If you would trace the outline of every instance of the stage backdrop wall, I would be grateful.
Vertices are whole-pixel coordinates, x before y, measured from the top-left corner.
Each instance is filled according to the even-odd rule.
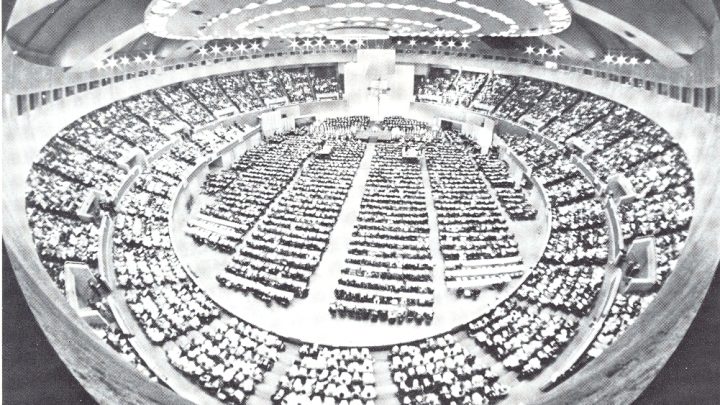
[[[344,69],[344,78],[346,97],[350,111],[357,114],[370,116],[374,120],[379,120],[386,116],[397,115],[407,115],[413,91],[415,69],[413,65],[396,65],[395,60],[395,51],[384,49],[359,49],[356,61],[345,64]],[[372,83],[378,79],[386,83],[388,91],[379,98],[368,89]]]

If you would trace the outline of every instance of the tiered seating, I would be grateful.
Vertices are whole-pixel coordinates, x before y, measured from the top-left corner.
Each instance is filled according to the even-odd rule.
[[[246,72],[246,77],[260,99],[269,107],[279,105],[287,104],[287,97],[280,77],[276,71],[268,70],[260,70],[254,71]]]
[[[375,387],[374,360],[367,348],[337,348],[314,345],[304,345],[300,348],[299,356],[289,368],[278,384],[278,388],[272,398],[272,403],[277,405],[284,404],[340,404],[369,405],[373,404],[377,394]]]
[[[157,377],[147,366],[143,360],[134,349],[128,340],[129,337],[114,328],[108,327],[105,329],[97,330],[99,337],[123,357],[124,360],[134,365],[137,371],[138,371],[152,382],[156,383],[159,381]]]
[[[642,299],[635,295],[625,295],[618,293],[600,332],[590,347],[562,378],[566,378],[596,358],[608,347],[635,321],[642,311]]]
[[[236,74],[217,77],[217,82],[222,87],[238,109],[242,113],[258,110],[264,108],[264,101],[258,97],[249,81],[244,74]]]
[[[528,122],[535,125],[537,128],[541,128],[556,118],[563,116],[564,111],[573,106],[580,100],[582,93],[576,90],[559,85],[553,85],[542,98],[530,108],[525,115],[524,119]]]
[[[293,178],[303,162],[312,151],[315,144],[310,137],[290,134],[283,135],[280,143],[263,145],[246,153],[228,169],[208,175],[203,185],[203,193],[210,197],[210,201],[201,208],[200,213],[186,228],[186,232],[198,242],[223,251],[232,251],[236,244],[229,236],[237,238],[245,234],[265,211],[269,205]]]
[[[426,149],[427,161],[435,208],[437,212],[441,252],[445,261],[445,279],[449,288],[474,290],[487,286],[505,283],[512,277],[522,275],[522,263],[514,236],[508,229],[506,220],[484,181],[478,175],[472,158],[464,148],[450,139],[443,142],[437,142]],[[500,268],[492,269],[494,265],[504,265]]]
[[[599,201],[595,200],[585,200],[571,204],[553,208],[551,230],[559,232],[586,229],[591,229],[605,226],[605,209]]]
[[[126,299],[128,306],[150,340],[158,344],[173,339],[190,330],[196,330],[218,316],[220,312],[219,308],[200,290],[194,284],[184,283],[163,285],[141,290],[130,290],[126,292]]]
[[[162,146],[168,141],[168,137],[154,130],[125,108],[122,103],[114,103],[101,110],[96,111],[90,115],[101,127],[108,128],[113,135],[129,144],[142,150],[147,154],[151,154]]]
[[[417,101],[433,102],[437,103],[455,105],[456,103],[449,95],[450,90],[457,73],[457,71],[451,69],[431,68],[426,76],[415,76],[415,93]]]
[[[264,217],[260,219],[256,228],[244,237],[224,275],[217,277],[222,285],[252,293],[257,297],[267,302],[274,300],[283,305],[288,305],[290,300],[296,297],[303,298],[307,296],[309,279],[317,267],[329,241],[330,234],[335,224],[355,175],[364,151],[364,144],[355,140],[329,141],[332,151],[329,157],[316,156],[309,159],[308,164],[301,169],[297,178],[279,197]]]
[[[646,197],[657,194],[661,194],[674,187],[690,183],[692,175],[686,156],[679,147],[673,146],[658,155],[641,163],[625,172],[624,174],[632,184],[636,192]]]
[[[77,219],[48,212],[38,207],[28,207],[27,211],[28,219],[36,249],[51,278],[63,289],[64,282],[61,276],[64,263],[68,261],[82,262],[96,269],[98,260],[97,256],[99,245],[99,229],[97,224],[93,223],[82,222]]]
[[[200,151],[201,155],[209,155],[236,139],[240,139],[245,130],[244,128],[240,128],[235,124],[227,126],[221,125],[214,128],[200,131],[195,131],[192,135],[188,137],[189,142],[195,145]]]
[[[185,83],[185,88],[201,103],[212,113],[218,117],[226,115],[231,115],[235,113],[234,105],[219,86],[214,78],[207,78]]]
[[[39,255],[52,277],[62,286],[61,270],[66,261],[84,262],[97,272],[99,240],[98,221],[81,222],[76,214],[84,195],[92,188],[111,196],[124,177],[115,162],[134,147],[153,155],[177,133],[183,139],[146,168],[116,208],[102,202],[100,210],[115,217],[113,256],[117,286],[123,289],[130,309],[152,342],[166,346],[171,363],[223,402],[243,403],[274,364],[283,345],[276,337],[226,317],[191,281],[171,249],[167,216],[173,193],[186,171],[203,156],[234,140],[243,130],[223,128],[195,133],[177,130],[183,120],[197,126],[214,121],[211,113],[235,103],[242,112],[263,108],[261,99],[273,102],[291,92],[294,102],[307,92],[337,88],[337,81],[312,79],[312,71],[284,87],[277,72],[250,72],[251,81],[242,75],[200,81],[185,87],[173,86],[116,103],[84,117],[62,130],[41,152],[28,177],[27,214]],[[588,166],[603,180],[624,173],[639,194],[618,206],[625,243],[644,235],[656,238],[658,274],[655,287],[649,293],[618,295],[595,343],[576,366],[584,365],[612,343],[639,315],[674,267],[688,232],[694,206],[692,175],[685,155],[665,131],[636,112],[586,93],[576,105],[577,92],[555,85],[544,98],[539,95],[549,86],[532,80],[520,85],[517,78],[494,76],[480,89],[480,75],[452,73],[445,88],[449,104],[463,104],[479,89],[472,108],[497,109],[499,115],[515,120],[527,111],[529,119],[546,120],[544,134],[560,143],[560,149],[534,138],[505,137],[509,146],[525,160],[549,197],[552,209],[551,237],[543,257],[514,296],[469,326],[472,336],[489,353],[523,378],[536,375],[552,362],[575,333],[577,318],[589,314],[603,282],[600,266],[606,262],[608,241],[603,206],[595,198],[596,190],[568,157],[580,147]],[[261,284],[267,290],[249,290],[266,300],[281,291],[295,297],[307,291],[307,276],[317,264],[361,155],[362,144],[350,140],[334,143],[330,160],[312,158],[302,170],[303,162],[319,147],[317,138],[284,134],[242,157],[231,169],[210,175],[203,188],[211,202],[189,222],[188,232],[201,242],[231,250],[245,238],[244,248],[272,250],[243,263],[242,273],[225,275]],[[433,317],[432,269],[428,244],[429,228],[419,164],[402,160],[400,144],[379,144],[349,251],[330,310],[334,315],[387,322],[430,322]],[[428,165],[440,227],[442,252],[446,260],[497,260],[503,270],[516,265],[517,248],[502,215],[459,138],[447,137],[428,149]],[[449,336],[392,349],[391,366],[402,403],[483,403],[505,396],[504,386]],[[372,403],[376,398],[370,353],[358,350],[307,347],[293,370],[279,385],[274,401]],[[493,154],[478,160],[486,178],[497,191],[497,197],[511,218],[520,218],[529,211],[507,177],[507,167]],[[348,134],[352,128],[368,128],[369,117],[342,117],[317,125],[318,134]],[[110,330],[100,335],[153,379],[122,335]],[[481,278],[498,268],[478,272],[477,268],[446,269],[452,281]],[[387,126],[406,125],[394,117]]]
[[[389,130],[396,128],[400,129],[401,131],[408,132],[427,130],[429,129],[429,125],[425,122],[407,118],[399,116],[387,116],[389,117],[384,117],[380,124],[382,128]]]
[[[548,124],[542,131],[542,134],[558,142],[564,143],[567,139],[591,125],[611,112],[615,106],[613,102],[591,94],[585,93],[580,101],[575,104],[571,109],[560,115],[553,121]],[[561,93],[564,97],[565,92]]]
[[[457,77],[453,85],[453,91],[450,92],[450,96],[458,100],[453,104],[457,104],[467,108],[483,86],[487,79],[487,74],[482,73],[462,71]]]
[[[178,339],[165,350],[170,363],[224,403],[239,404],[246,404],[246,399],[254,393],[256,385],[264,381],[266,373],[272,370],[278,359],[278,352],[284,351],[284,343],[276,336],[238,320],[236,317],[225,320],[217,319]]]
[[[531,108],[537,104],[549,90],[551,86],[548,82],[526,78],[521,80],[512,93],[499,105],[494,114],[499,117],[511,120],[516,121],[522,116]]]
[[[150,92],[146,92],[122,101],[127,109],[141,119],[145,120],[148,124],[164,133],[166,129],[169,131],[175,131],[177,127],[183,123],[175,114],[175,113],[163,104]]]
[[[481,110],[490,112],[494,111],[497,107],[513,90],[519,83],[520,79],[514,76],[491,75],[483,86],[480,92],[476,95],[475,100],[471,103],[471,108],[475,110]]]
[[[584,159],[600,178],[604,180],[614,173],[624,173],[633,167],[666,151],[676,146],[668,133],[653,123],[649,122],[646,118],[633,116],[621,126],[614,143],[602,142],[594,142],[587,137],[580,137],[584,142],[593,146],[594,152]]]
[[[85,188],[92,188],[111,196],[115,193],[124,175],[119,168],[91,155],[56,136],[41,150],[34,163],[35,166]]]
[[[92,119],[92,115],[87,115],[74,122],[57,134],[54,138],[71,145],[103,161],[112,165],[126,152],[134,147],[121,138],[116,137],[108,128],[104,128]]]
[[[415,89],[416,99],[419,101],[431,102],[468,107],[477,93],[485,82],[488,76],[482,73],[470,72],[460,72],[450,69],[431,68],[427,76],[416,76]]]
[[[418,163],[402,159],[400,145],[395,143],[377,145],[371,168],[344,268],[335,294],[336,300],[330,307],[330,312],[334,315],[394,323],[406,321],[431,322],[433,315],[432,265],[428,242],[429,230],[424,190]]]
[[[320,134],[328,132],[334,135],[353,135],[355,132],[367,129],[370,123],[370,118],[367,116],[343,116],[345,117],[328,118],[314,128],[313,132]]]
[[[679,186],[664,193],[640,199],[620,206],[621,224],[624,237],[628,241],[641,236],[660,236],[688,229],[692,218],[693,206],[693,190],[686,186]]]
[[[540,262],[532,271],[530,275],[516,293],[514,297],[536,304],[578,316],[587,315],[599,292],[603,277],[603,269],[599,267],[555,265]]]
[[[502,398],[507,395],[508,387],[498,382],[498,377],[487,367],[482,366],[476,357],[468,352],[452,335],[445,335],[440,337],[428,339],[417,343],[392,347],[389,357],[392,378],[398,389],[397,395],[402,405],[423,404],[485,404]]]
[[[476,151],[474,155],[480,169],[487,180],[495,190],[498,201],[510,218],[514,220],[531,220],[535,218],[538,211],[527,200],[527,198],[522,188],[516,186],[509,176],[509,164],[499,158],[498,148],[492,147],[487,155],[483,155]]]
[[[158,89],[155,93],[159,100],[167,107],[173,110],[182,120],[195,127],[205,125],[212,122],[214,118],[207,109],[196,101],[185,89],[182,85],[178,84]]]
[[[310,72],[302,68],[297,68],[293,69],[286,69],[279,71],[280,77],[291,103],[301,103],[313,101],[315,100],[314,88],[313,84],[314,80],[314,75]]]
[[[576,332],[577,322],[569,317],[554,315],[534,305],[528,305],[520,304],[516,299],[509,299],[496,307],[489,313],[469,324],[470,331],[477,343],[496,359],[502,362],[505,368],[518,373],[521,378],[530,378],[541,372],[543,368],[553,361],[572,338]]]
[[[309,70],[314,73],[315,76],[313,84],[313,90],[317,99],[319,100],[336,99],[342,99],[342,84],[338,80],[336,67],[316,67]]]

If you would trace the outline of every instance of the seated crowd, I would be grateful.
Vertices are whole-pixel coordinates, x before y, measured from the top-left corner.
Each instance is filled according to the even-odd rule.
[[[424,340],[417,343],[393,346],[389,355],[391,376],[398,389],[397,395],[402,405],[427,405],[446,404],[483,405],[507,396],[508,387],[498,382],[498,377],[489,368],[482,365],[476,357],[470,353],[450,334]]]
[[[159,382],[157,377],[147,366],[147,365],[135,350],[129,341],[129,337],[115,327],[108,326],[107,328],[95,330],[101,339],[117,352],[129,363],[135,366],[135,369],[151,381],[156,383]]]
[[[514,235],[509,229],[506,219],[484,180],[478,176],[477,168],[469,153],[450,132],[444,137],[429,146],[426,151],[428,172],[433,193],[434,206],[437,213],[441,252],[445,262],[445,279],[449,287],[456,288],[462,293],[463,289],[478,290],[474,286],[487,286],[504,282],[505,277],[497,277],[491,268],[495,259],[515,258],[512,263],[518,264],[522,262]]]
[[[90,189],[102,193],[100,212],[114,216],[113,257],[117,286],[124,290],[127,306],[152,343],[165,345],[170,363],[223,402],[245,403],[285,348],[279,338],[225,315],[190,279],[172,249],[168,226],[171,198],[186,171],[201,158],[242,134],[242,127],[189,132],[189,128],[213,123],[218,109],[258,110],[276,101],[308,101],[339,87],[331,72],[321,81],[311,71],[255,71],[160,88],[110,105],[77,120],[55,136],[41,152],[28,177],[27,216],[39,257],[60,287],[65,262],[83,262],[98,272],[99,220],[81,220],[77,212]],[[596,197],[596,188],[568,158],[579,148],[587,164],[602,182],[619,173],[627,177],[639,195],[618,207],[626,243],[644,235],[656,238],[659,288],[672,270],[686,238],[694,207],[692,176],[686,157],[665,131],[636,112],[598,97],[530,79],[434,71],[418,87],[418,94],[442,94],[444,102],[490,111],[514,121],[525,115],[544,121],[543,135],[560,144],[560,150],[531,137],[506,137],[507,145],[524,158],[547,193],[552,209],[551,236],[542,259],[513,296],[468,326],[474,340],[506,367],[524,377],[534,376],[555,359],[576,332],[578,317],[588,315],[599,292],[609,241],[602,207]],[[362,155],[363,144],[353,141],[333,142],[330,158],[313,157],[320,140],[300,134],[281,134],[279,141],[250,150],[229,169],[209,175],[202,188],[210,201],[185,229],[196,241],[227,251],[239,250],[219,282],[284,304],[307,293],[308,278],[318,263]],[[374,321],[431,323],[434,303],[426,200],[419,163],[403,160],[400,145],[383,143],[378,144],[349,251],[329,310],[333,315]],[[517,257],[517,246],[499,207],[517,219],[531,214],[518,190],[509,188],[507,170],[494,153],[478,161],[451,135],[427,148],[428,166],[440,231],[441,251],[447,262]],[[391,349],[391,372],[402,404],[447,403],[480,404],[506,396],[507,388],[449,335]],[[339,402],[370,404],[377,398],[372,357],[366,349],[305,346],[272,398],[278,404]],[[653,295],[618,294],[594,344],[578,363],[578,367],[595,357],[638,317]],[[117,161],[134,148],[152,156],[177,135],[181,139],[171,148],[147,164],[116,208],[109,202],[126,176]],[[369,117],[355,116],[327,120],[316,128],[321,134],[347,135],[352,128],[368,128]],[[133,362],[139,364],[122,335],[106,330],[104,339]],[[386,125],[423,130],[422,125],[392,118]],[[476,162],[498,194],[499,206],[476,170]]]
[[[188,124],[193,127],[197,127],[209,124],[215,119],[208,109],[209,108],[204,106],[188,93],[185,87],[179,84],[161,88],[155,91],[157,97],[164,105],[173,110]]]
[[[539,129],[552,122],[557,118],[563,117],[566,110],[574,106],[581,99],[582,95],[579,91],[559,85],[552,85],[542,98],[534,103],[534,105],[527,111],[525,115],[519,118],[531,124],[538,124],[534,126]]]
[[[612,102],[595,95],[586,92],[577,103],[569,109],[547,124],[541,131],[543,135],[559,143],[564,143],[574,135],[588,127],[611,112],[616,105]],[[561,97],[565,97],[568,90],[562,91]]]
[[[517,291],[515,297],[531,303],[554,309],[578,316],[578,317],[587,315],[600,291],[604,272],[601,267],[557,265],[541,262],[534,267],[529,276]]]
[[[538,101],[548,92],[551,86],[548,82],[533,79],[525,78],[516,85],[515,89],[496,109],[494,113],[496,116],[513,121],[517,121],[521,117],[530,109],[537,105]]]
[[[224,286],[248,292],[268,303],[274,300],[282,305],[288,305],[291,299],[307,297],[310,277],[317,268],[329,242],[330,233],[334,227],[364,152],[364,144],[356,140],[333,141],[328,139],[325,144],[331,148],[330,156],[315,155],[309,158],[296,177],[278,197],[250,232],[246,234],[237,248],[231,264],[225,269],[228,274],[218,275],[218,281]]]
[[[384,117],[380,124],[380,125],[383,130],[391,131],[397,129],[408,134],[415,134],[424,133],[430,130],[429,125],[425,122],[398,116],[390,116]]]
[[[230,75],[220,76],[216,78],[219,85],[223,88],[225,92],[232,101],[240,113],[244,113],[263,109],[265,106],[264,102],[256,93],[245,74],[239,73]]]
[[[314,76],[303,68],[295,68],[293,69],[288,69],[280,70],[279,73],[285,89],[291,103],[302,103],[316,100],[313,81]]]
[[[217,117],[224,115],[233,115],[234,105],[215,79],[211,77],[199,80],[188,82],[184,84],[186,90],[205,107],[209,110],[210,113]]]
[[[301,166],[317,145],[315,140],[301,134],[289,133],[278,137],[281,142],[264,144],[246,153],[227,169],[208,174],[202,186],[203,193],[209,197],[208,202],[201,207],[199,215],[194,216],[186,229],[186,233],[190,235],[198,242],[226,252],[232,252],[237,244],[234,240],[242,237],[265,211],[269,205],[294,177]]]
[[[536,217],[538,210],[533,205],[528,202],[527,197],[523,189],[510,178],[509,169],[509,164],[500,158],[497,147],[492,147],[487,154],[482,154],[475,150],[474,156],[485,178],[495,190],[497,198],[503,208],[509,217],[513,220],[531,220]]]
[[[430,68],[427,76],[415,76],[415,92],[417,101],[422,101],[453,105],[459,105],[467,108],[487,79],[487,75],[483,73],[469,72],[464,71],[460,72],[450,69]]]
[[[525,305],[511,298],[498,305],[490,312],[468,325],[471,334],[477,343],[509,370],[517,372],[520,378],[530,378],[542,371],[545,366],[555,360],[559,354],[575,334],[578,322],[567,316],[556,315],[535,305]]]
[[[480,91],[476,95],[474,101],[470,104],[471,109],[491,112],[495,110],[511,93],[519,83],[520,79],[514,76],[491,75],[487,80]]]
[[[430,323],[434,317],[433,305],[432,266],[428,240],[429,228],[424,189],[419,162],[403,160],[399,143],[377,143],[359,212],[346,260],[335,294],[336,299],[330,306],[331,315],[395,323],[410,321]]]
[[[344,135],[351,136],[359,131],[366,130],[370,124],[370,118],[367,116],[345,116],[341,117],[327,118],[313,128],[313,133],[320,134],[329,133],[334,136]]]
[[[272,397],[272,403],[278,405],[344,404],[351,405],[372,405],[377,396],[375,385],[374,360],[368,348],[338,348],[314,345],[303,345],[299,351],[299,357],[289,367],[279,383],[276,391]]]
[[[171,364],[208,392],[224,403],[245,404],[247,398],[255,392],[256,385],[264,381],[266,373],[270,372],[278,360],[278,353],[285,350],[285,345],[277,336],[240,321],[234,317],[226,319],[216,319],[180,337],[166,348],[166,354]]]

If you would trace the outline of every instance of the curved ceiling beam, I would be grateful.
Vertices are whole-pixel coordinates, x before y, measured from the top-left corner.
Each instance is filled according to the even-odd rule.
[[[578,23],[579,19],[575,18],[572,25],[567,29],[561,33],[546,37],[541,37],[544,41],[555,48],[561,47],[565,50],[564,54],[569,57],[587,61],[603,55],[605,51],[604,47],[586,30]]]
[[[575,13],[604,27],[639,48],[659,62],[664,65],[673,68],[687,67],[690,63],[685,58],[674,50],[669,46],[631,23],[595,6],[580,0],[568,0]],[[635,2],[627,4],[630,7],[636,7]],[[646,11],[646,8],[639,8],[640,12]]]
[[[140,24],[116,36],[109,41],[101,45],[94,51],[87,55],[81,60],[74,64],[69,70],[73,72],[78,71],[84,71],[92,69],[96,67],[99,61],[104,60],[112,55],[118,50],[137,40],[147,33],[144,24]]]
[[[148,1],[140,0],[131,1],[123,0],[107,0],[95,8],[70,30],[60,43],[56,46],[53,56],[59,66],[71,67],[78,63],[85,61],[87,57],[101,49],[106,49],[108,43],[112,43],[116,37],[122,37],[123,47],[128,41],[128,37],[134,39],[139,26],[143,26],[145,8]],[[120,48],[113,47],[112,52]]]
[[[26,18],[40,10],[52,4],[57,2],[57,0],[20,0],[15,2],[15,5],[9,18],[7,29],[12,27]]]

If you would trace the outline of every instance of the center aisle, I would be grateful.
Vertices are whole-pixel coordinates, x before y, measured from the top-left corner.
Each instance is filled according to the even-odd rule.
[[[359,213],[366,182],[369,176],[372,158],[375,154],[375,142],[371,141],[367,144],[365,152],[350,189],[341,210],[336,224],[330,234],[329,242],[320,262],[310,281],[309,293],[306,299],[293,301],[294,310],[301,310],[317,311],[318,308],[326,310],[335,299],[334,292],[341,270],[344,266],[345,255],[348,250],[354,226]]]
[[[445,283],[445,266],[440,247],[440,239],[437,212],[434,206],[433,192],[428,171],[426,157],[420,158],[421,168],[421,174],[425,192],[426,206],[428,215],[429,235],[429,242],[433,265],[433,284],[435,305],[440,308],[452,299],[455,298],[450,295]]]

